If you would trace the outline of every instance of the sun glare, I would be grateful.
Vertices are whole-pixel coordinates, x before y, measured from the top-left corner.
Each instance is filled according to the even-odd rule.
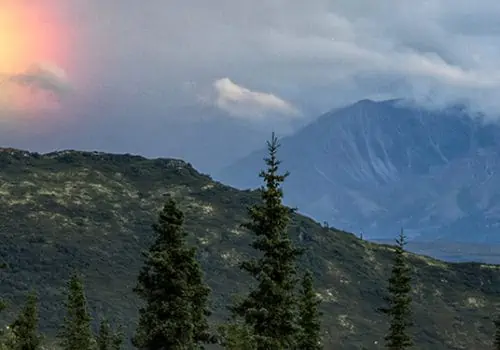
[[[9,74],[17,73],[24,70],[32,64],[41,61],[49,61],[57,64],[61,64],[62,56],[66,50],[66,43],[62,41],[64,32],[51,13],[50,9],[46,8],[35,2],[27,2],[16,0],[0,0],[0,73]]]
[[[16,7],[8,2],[0,5],[0,72],[5,73],[15,73],[23,69],[27,64],[26,59],[30,56],[29,47],[29,36],[26,29],[30,26],[23,25],[23,19],[22,12],[19,7]]]

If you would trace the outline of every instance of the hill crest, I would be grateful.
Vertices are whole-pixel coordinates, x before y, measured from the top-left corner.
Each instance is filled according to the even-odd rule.
[[[150,227],[167,196],[175,196],[186,215],[186,228],[190,234],[190,242],[198,247],[200,261],[213,292],[214,322],[224,320],[226,313],[225,307],[233,294],[244,291],[250,280],[237,269],[238,262],[254,253],[249,246],[252,237],[239,225],[247,219],[247,207],[260,199],[257,191],[240,191],[211,180],[183,162],[184,166],[164,166],[175,162],[131,156],[77,152],[74,157],[39,155],[20,152],[21,157],[10,157],[10,164],[0,167],[0,257],[8,263],[9,269],[0,272],[0,292],[12,305],[7,315],[11,317],[32,287],[36,286],[40,294],[42,329],[54,335],[61,320],[64,282],[74,269],[83,273],[93,316],[97,318],[107,315],[126,322],[128,335],[133,330],[139,304],[131,290],[142,262],[140,252],[150,244],[152,236]],[[352,234],[322,226],[305,216],[293,215],[289,230],[293,240],[307,250],[301,265],[312,270],[323,302],[324,328],[327,346],[340,346],[347,350],[369,346],[382,339],[387,325],[384,317],[375,311],[383,302],[389,269],[392,259],[392,247],[363,241]],[[500,300],[500,273],[497,266],[476,263],[452,264],[421,256],[410,254],[414,277],[414,291],[417,345],[421,349],[446,349],[487,347],[493,333],[492,325],[488,318]]]

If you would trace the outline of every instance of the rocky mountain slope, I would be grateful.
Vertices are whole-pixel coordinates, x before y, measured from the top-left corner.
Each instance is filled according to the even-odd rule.
[[[365,237],[380,238],[392,237],[402,226],[409,235],[425,240],[437,240],[498,243],[500,239],[498,223],[500,219],[500,126],[467,114],[464,108],[458,107],[437,111],[426,111],[397,100],[378,102],[364,100],[352,105],[326,114],[295,134],[283,139],[281,153],[284,166],[292,172],[287,185],[287,203],[300,208],[301,212],[349,231],[363,232]],[[259,185],[251,173],[261,161],[265,151],[257,151],[235,163],[218,174],[215,178],[239,188],[253,188]]]
[[[233,189],[211,180],[180,160],[166,159],[149,160],[138,156],[68,151],[42,155],[9,149],[1,149],[0,155],[0,257],[9,267],[0,273],[0,294],[10,302],[8,312],[1,317],[11,318],[24,300],[25,293],[34,288],[40,293],[42,328],[53,336],[61,319],[64,283],[73,269],[83,272],[92,313],[96,317],[107,315],[122,322],[130,336],[134,328],[138,305],[132,290],[141,262],[140,251],[151,242],[150,226],[168,193],[178,198],[187,215],[187,228],[191,234],[191,240],[199,249],[199,255],[209,283],[213,289],[214,323],[224,320],[231,295],[245,291],[250,280],[236,268],[237,261],[254,253],[249,246],[251,237],[239,227],[246,217],[246,207],[259,199],[258,193]],[[351,234],[322,226],[301,215],[294,215],[290,232],[297,243],[307,249],[301,265],[313,270],[323,302],[326,349],[382,349],[382,339],[387,326],[385,318],[375,310],[382,305],[392,256],[390,246],[363,241]],[[500,301],[500,269],[496,266],[476,263],[448,264],[422,256],[410,255],[414,276],[415,335],[418,349],[489,349],[493,331],[490,319]],[[260,166],[252,171],[256,175]]]

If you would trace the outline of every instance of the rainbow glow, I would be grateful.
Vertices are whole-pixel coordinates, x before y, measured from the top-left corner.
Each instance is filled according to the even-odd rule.
[[[67,62],[68,44],[67,28],[62,21],[57,18],[56,13],[55,2],[48,1],[0,0],[0,76],[5,81],[7,77],[25,72],[31,65],[41,62],[49,62],[63,69]],[[0,107],[18,109],[36,109],[39,102],[30,90],[14,84],[1,84],[0,89]]]
[[[24,70],[32,63],[44,61],[53,62],[59,65],[64,61],[67,47],[64,32],[64,28],[54,15],[55,11],[44,1],[0,0],[0,72],[5,73],[14,74]]]

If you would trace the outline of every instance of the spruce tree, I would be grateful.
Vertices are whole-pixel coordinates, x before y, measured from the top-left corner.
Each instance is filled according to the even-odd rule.
[[[66,314],[62,328],[58,336],[63,350],[91,350],[93,346],[93,338],[91,328],[91,318],[88,312],[86,299],[82,280],[75,274],[73,274],[70,279],[67,286],[67,299],[65,304],[66,310]]]
[[[11,324],[10,328],[14,336],[10,349],[15,350],[36,350],[41,348],[42,337],[38,330],[39,315],[38,312],[38,300],[35,293],[29,293],[26,304],[16,320]]]
[[[110,325],[108,321],[107,320],[103,320],[100,325],[98,334],[96,339],[97,345],[98,350],[111,350],[112,333]]]
[[[413,344],[412,338],[409,333],[409,328],[413,325],[411,320],[412,314],[411,305],[412,301],[411,294],[411,271],[406,260],[405,252],[406,238],[402,229],[396,241],[394,260],[388,287],[389,296],[384,299],[388,302],[388,307],[382,308],[381,311],[389,316],[390,324],[388,333],[385,338],[386,344],[386,348],[392,350],[403,350],[411,347]]]
[[[242,318],[254,336],[257,344],[257,350],[272,349],[278,350],[295,348],[298,334],[297,313],[297,299],[295,292],[298,281],[296,267],[296,261],[303,251],[294,246],[287,233],[287,229],[291,214],[293,210],[283,205],[282,201],[283,195],[281,185],[289,173],[278,174],[280,161],[277,159],[278,141],[273,132],[271,141],[267,142],[269,155],[265,160],[268,169],[259,173],[264,181],[264,186],[261,190],[262,203],[249,208],[250,221],[242,225],[254,234],[255,238],[251,246],[262,254],[261,256],[241,263],[240,268],[251,275],[257,281],[257,286],[244,298],[230,308],[234,318]]]
[[[494,349],[496,350],[500,350],[500,316],[497,316],[493,322],[495,327],[494,345]]]
[[[101,321],[98,334],[96,341],[98,350],[118,350],[122,349],[123,339],[122,335],[120,331],[113,331],[108,320],[105,319]]]
[[[11,335],[12,335],[10,330],[2,325],[0,328],[0,350],[4,350],[8,348],[8,344],[6,344],[10,341]],[[0,314],[6,308],[6,304],[4,300],[0,298]],[[0,262],[0,269],[4,269],[6,268],[6,264],[2,262],[1,264]]]
[[[155,242],[145,254],[145,264],[138,277],[138,282],[135,291],[145,302],[145,306],[140,309],[139,323],[133,341],[134,346],[143,350],[180,350],[203,349],[203,344],[210,343],[214,341],[209,332],[208,317],[211,313],[208,306],[208,300],[210,293],[210,288],[204,283],[201,268],[196,259],[196,249],[188,246],[186,240],[187,234],[183,228],[184,216],[182,212],[177,206],[174,200],[170,199],[165,205],[159,215],[158,222],[153,225],[153,230],[156,234]]]
[[[319,310],[320,300],[316,295],[313,285],[313,278],[311,273],[307,271],[304,276],[302,282],[301,294],[299,312],[299,319],[300,333],[298,343],[298,349],[303,350],[319,350],[323,349],[321,338],[321,323],[320,318],[322,314]]]
[[[6,304],[3,299],[0,299],[0,312],[4,310],[6,308]],[[0,262],[0,269],[5,269],[7,265],[6,264],[2,262],[1,264]]]
[[[221,344],[225,350],[254,350],[258,347],[255,339],[250,330],[245,324],[239,323],[232,323],[228,324],[222,325],[219,329],[222,341]]]

